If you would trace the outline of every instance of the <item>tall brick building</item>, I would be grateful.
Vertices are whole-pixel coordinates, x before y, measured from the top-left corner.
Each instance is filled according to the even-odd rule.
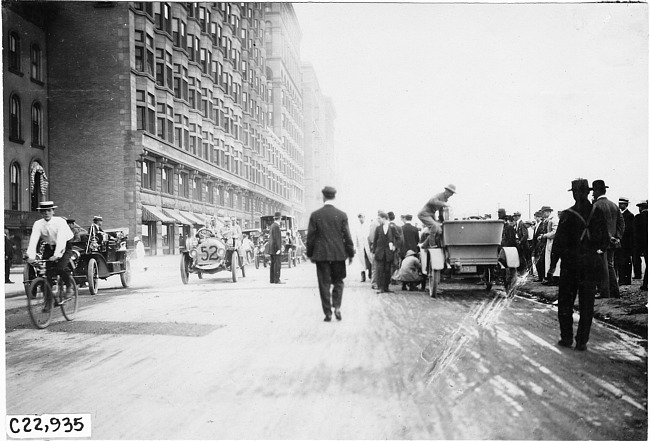
[[[218,222],[225,216],[235,216],[243,229],[259,227],[259,216],[279,211],[296,216],[299,226],[305,222],[304,158],[300,42],[300,28],[290,3],[54,2],[32,3],[8,2],[3,4],[3,61],[5,112],[5,223],[23,243],[17,245],[24,249],[39,200],[53,199],[59,207],[56,214],[74,217],[80,225],[89,225],[93,215],[102,214],[105,227],[129,227],[131,239],[141,236],[149,254],[178,253],[184,246],[185,238],[200,226]]]

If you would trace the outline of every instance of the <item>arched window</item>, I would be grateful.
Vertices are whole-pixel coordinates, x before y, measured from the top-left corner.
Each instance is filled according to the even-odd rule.
[[[21,173],[19,164],[14,162],[11,166],[10,173],[10,198],[11,210],[20,210],[20,199],[21,177]]]
[[[40,47],[36,44],[31,45],[31,69],[30,67],[31,78],[38,81],[42,81],[42,55]]]
[[[12,32],[9,36],[9,69],[20,72],[20,39],[16,33]]]
[[[17,95],[13,94],[10,98],[10,131],[9,136],[11,140],[21,140],[21,106],[20,99]]]
[[[43,121],[41,106],[39,103],[34,103],[32,107],[32,142],[32,146],[43,146],[43,130],[42,119]]]

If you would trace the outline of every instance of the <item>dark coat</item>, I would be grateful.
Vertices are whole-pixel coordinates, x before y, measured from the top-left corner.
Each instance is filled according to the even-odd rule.
[[[547,233],[547,220],[543,219],[536,225],[533,236],[533,247],[535,255],[538,256],[543,255],[545,251],[545,241],[537,239],[539,236]]]
[[[11,240],[5,235],[5,259],[8,260],[13,260],[14,254],[13,245]]]
[[[601,197],[593,203],[600,209],[604,216],[606,221],[609,236],[621,239],[623,235],[625,227],[623,217],[618,205],[604,197]]]
[[[637,249],[639,253],[645,255],[647,258],[648,248],[648,210],[645,210],[635,216],[635,241]]]
[[[516,235],[516,231],[514,227],[507,222],[505,222],[502,234],[501,247],[517,247]]]
[[[632,252],[634,245],[634,220],[635,216],[628,210],[624,210],[622,214],[624,222],[624,231],[623,235],[621,239],[621,248]]]
[[[528,243],[527,244],[528,238],[528,230],[523,221],[518,221],[515,228],[517,245],[523,248],[527,247]]]
[[[407,251],[411,250],[417,253],[417,249],[419,242],[419,230],[414,226],[407,223],[402,226],[402,230],[404,243],[402,252],[404,256]]]
[[[389,224],[388,227],[387,233],[383,232],[383,225],[378,225],[375,231],[374,238],[371,250],[375,256],[375,260],[380,261],[393,261],[396,251],[391,251],[389,245],[392,242],[394,246],[400,238],[395,227]]]
[[[308,258],[315,262],[322,261],[343,261],[354,256],[354,243],[351,237],[347,214],[331,205],[327,204],[321,208],[313,212],[310,217],[309,221],[306,245],[307,249],[306,253]]]
[[[270,227],[269,250],[269,254],[274,255],[278,252],[277,251],[282,249],[282,234],[279,225],[275,222],[273,222]]]

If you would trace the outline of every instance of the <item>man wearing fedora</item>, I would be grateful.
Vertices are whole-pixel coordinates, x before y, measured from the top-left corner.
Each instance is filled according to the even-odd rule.
[[[603,180],[594,180],[592,184],[593,196],[594,204],[601,210],[605,217],[610,243],[605,254],[601,255],[602,263],[600,283],[600,298],[608,298],[610,297],[619,298],[620,294],[614,266],[614,260],[615,250],[620,247],[620,241],[624,232],[624,220],[621,212],[618,206],[613,202],[608,200],[606,196],[606,189],[608,188]]]
[[[75,236],[64,218],[54,216],[54,209],[57,208],[52,201],[44,201],[39,203],[38,209],[43,218],[35,222],[33,226],[26,254],[29,262],[33,262],[36,256],[36,249],[40,239],[45,243],[45,247],[43,258],[49,260],[47,267],[48,277],[60,275],[66,286],[66,295],[72,294],[72,276],[68,271],[72,250],[69,241]]]
[[[646,200],[636,205],[639,207],[640,213],[635,216],[635,241],[637,253],[644,258],[646,268],[643,275],[643,280],[641,290],[647,290],[647,281],[648,249],[648,201]]]
[[[632,259],[634,244],[634,215],[628,209],[629,199],[625,197],[620,197],[618,203],[619,208],[623,217],[624,223],[624,231],[621,240],[621,247],[615,250],[615,266],[618,277],[618,282],[619,286],[626,285],[631,285],[632,271]]]
[[[444,214],[443,209],[449,206],[448,199],[456,193],[456,186],[453,184],[449,184],[444,189],[444,191],[433,196],[418,213],[418,217],[425,227],[429,227],[430,237],[430,243],[433,243],[434,237],[442,232],[441,225],[444,219]]]
[[[283,284],[280,279],[281,270],[282,246],[282,235],[280,225],[282,215],[279,211],[274,214],[274,221],[270,227],[269,247],[270,259],[270,283],[275,284]]]
[[[558,342],[559,346],[569,347],[573,346],[573,309],[576,297],[578,295],[580,317],[577,331],[575,336],[576,350],[586,350],[591,327],[599,268],[601,264],[599,256],[608,247],[609,239],[605,217],[600,209],[589,202],[588,197],[590,190],[587,179],[577,179],[572,182],[571,190],[576,204],[564,211],[557,228],[552,251],[553,255],[558,255],[562,262],[558,294],[558,317],[561,337]]]
[[[336,195],[336,189],[329,186],[322,188],[323,200],[323,207],[311,213],[308,226],[307,245],[306,256],[316,264],[319,291],[322,309],[325,316],[324,321],[331,322],[332,306],[337,320],[342,320],[341,309],[342,298],[346,273],[346,257],[352,263],[355,251],[349,227],[347,214],[332,205]]]

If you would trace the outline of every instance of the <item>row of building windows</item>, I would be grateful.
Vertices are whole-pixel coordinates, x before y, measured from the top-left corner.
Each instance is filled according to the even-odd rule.
[[[21,40],[17,32],[12,32],[9,34],[8,47],[8,69],[16,74],[22,75],[23,71],[23,58],[21,52]],[[37,82],[43,82],[43,68],[42,63],[43,59],[41,47],[36,43],[32,43],[29,48],[30,52],[30,75],[31,79]]]
[[[9,96],[9,139],[14,142],[23,143],[23,120],[21,99],[18,94],[14,93]],[[31,145],[35,147],[43,147],[43,111],[40,102],[33,102],[31,108]]]

